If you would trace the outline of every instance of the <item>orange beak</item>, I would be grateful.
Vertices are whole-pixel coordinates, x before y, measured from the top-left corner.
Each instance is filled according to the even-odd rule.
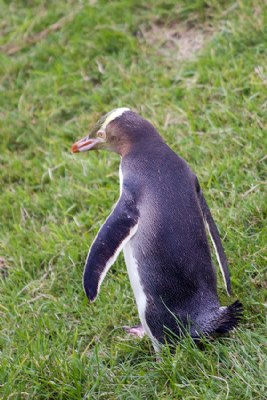
[[[72,145],[71,150],[72,153],[83,152],[88,151],[92,149],[99,143],[101,143],[101,140],[98,138],[90,138],[86,137],[76,142]]]

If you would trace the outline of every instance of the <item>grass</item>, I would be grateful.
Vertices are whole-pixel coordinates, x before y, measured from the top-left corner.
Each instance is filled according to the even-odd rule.
[[[266,158],[267,12],[265,2],[260,0],[218,1],[213,0],[119,1],[0,1],[0,183],[1,187],[0,216],[0,399],[266,399],[266,323],[265,319],[267,239],[266,220]],[[72,142],[83,136],[101,114],[119,106],[129,106],[154,123],[170,146],[187,160],[198,176],[221,232],[230,264],[234,295],[232,299],[226,298],[221,278],[219,282],[220,299],[224,305],[238,297],[245,305],[244,321],[238,330],[229,336],[206,344],[205,351],[199,351],[188,338],[177,345],[173,354],[168,347],[163,349],[161,361],[156,362],[152,347],[147,337],[140,341],[126,337],[120,326],[138,323],[136,307],[121,256],[107,276],[96,304],[89,305],[82,290],[81,279],[84,261],[90,244],[118,196],[118,158],[115,154],[95,153],[73,156],[68,152]],[[192,38],[203,31],[205,40],[196,54],[190,54],[190,41],[188,56],[179,61],[178,46],[189,30]],[[159,39],[171,31],[171,38],[156,40],[151,32],[153,28]]]

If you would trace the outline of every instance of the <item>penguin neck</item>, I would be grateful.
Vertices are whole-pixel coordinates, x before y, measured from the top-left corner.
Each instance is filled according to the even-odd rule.
[[[141,134],[138,132],[139,133],[134,141],[128,140],[123,141],[119,147],[118,146],[117,151],[120,155],[123,158],[129,155],[134,153],[136,154],[144,152],[149,152],[155,148],[162,145],[164,142],[162,138],[157,132],[154,128],[151,132],[147,131]]]
[[[117,147],[116,152],[120,155],[122,159],[130,153],[132,152],[135,146],[133,143],[129,142],[124,142],[126,143],[122,143],[121,145]]]

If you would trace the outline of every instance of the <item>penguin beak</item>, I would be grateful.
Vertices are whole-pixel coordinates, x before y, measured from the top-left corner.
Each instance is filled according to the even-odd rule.
[[[83,152],[98,148],[98,144],[102,143],[102,140],[99,138],[92,138],[86,137],[76,142],[72,145],[71,150],[72,153]]]

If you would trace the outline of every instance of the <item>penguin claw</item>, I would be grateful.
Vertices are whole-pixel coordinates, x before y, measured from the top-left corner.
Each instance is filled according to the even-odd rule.
[[[145,331],[142,325],[140,323],[140,325],[132,327],[127,326],[123,326],[123,328],[125,331],[127,333],[131,335],[136,337],[143,338],[145,334]]]

